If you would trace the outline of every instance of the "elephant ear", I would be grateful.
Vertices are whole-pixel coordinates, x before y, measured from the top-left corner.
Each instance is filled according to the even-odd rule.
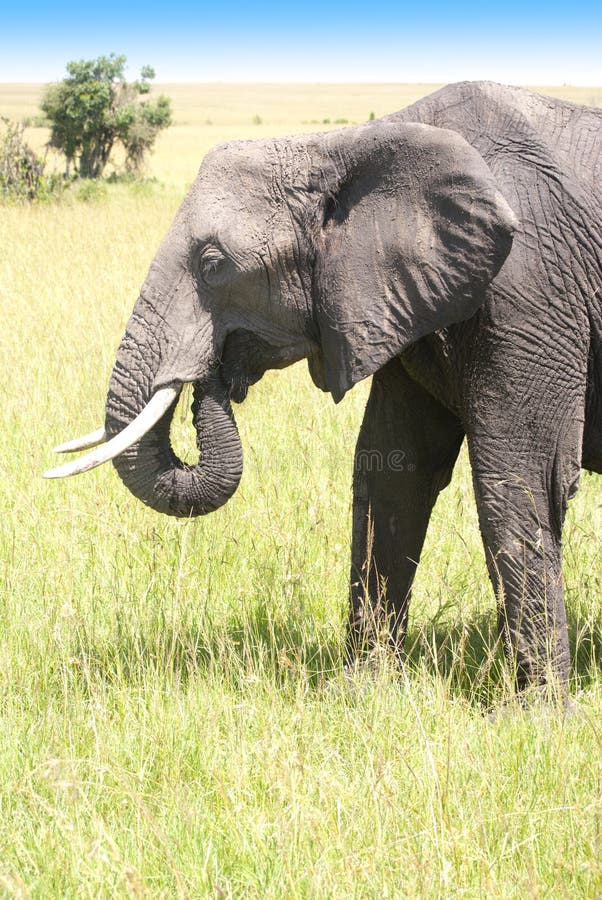
[[[483,159],[458,133],[420,124],[378,123],[324,135],[325,155],[322,170],[322,201],[317,231],[314,235],[314,313],[323,357],[310,367],[318,385],[331,392],[337,403],[356,382],[372,374],[422,336],[472,316],[485,299],[484,292],[510,251],[516,220]]]

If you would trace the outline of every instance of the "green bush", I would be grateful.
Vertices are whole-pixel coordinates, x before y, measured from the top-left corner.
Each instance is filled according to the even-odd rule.
[[[4,117],[0,117],[0,198],[6,202],[22,202],[52,198],[62,191],[62,177],[45,173],[45,161],[39,157],[26,142],[24,138],[24,126]]]
[[[154,70],[149,66],[142,67],[140,80],[129,83],[124,79],[126,57],[112,55],[91,60],[72,61],[67,64],[68,77],[47,87],[40,107],[50,123],[51,133],[49,145],[63,153],[66,158],[66,175],[72,169],[82,178],[100,178],[108,164],[112,148],[120,143],[125,152],[125,169],[129,172],[140,172],[145,156],[152,148],[159,132],[171,124],[171,101],[161,94],[156,100],[139,100],[150,92],[150,82],[155,76]]]

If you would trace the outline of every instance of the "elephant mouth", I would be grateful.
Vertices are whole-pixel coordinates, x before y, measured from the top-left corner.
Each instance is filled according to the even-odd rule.
[[[170,439],[171,424],[182,385],[178,383],[163,386],[154,392],[147,403],[133,413],[110,388],[107,403],[105,428],[55,448],[59,452],[68,452],[97,447],[76,461],[59,466],[44,473],[47,478],[66,477],[82,473],[111,460],[123,482],[133,494],[157,511],[179,517],[203,515],[223,505],[234,493],[242,475],[242,449],[230,402],[232,387],[225,385],[219,370],[214,370],[203,383],[194,382],[191,410],[200,457],[196,464],[185,463],[174,453]]]

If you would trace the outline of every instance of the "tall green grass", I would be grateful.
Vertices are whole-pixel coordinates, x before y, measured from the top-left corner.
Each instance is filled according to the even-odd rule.
[[[313,387],[303,365],[266,376],[236,411],[245,453],[245,473],[239,490],[227,507],[200,521],[180,522],[160,517],[131,498],[109,467],[60,484],[41,480],[55,443],[98,426],[115,349],[150,261],[180,201],[181,189],[108,185],[106,196],[49,207],[0,208],[0,377],[3,408],[0,447],[0,889],[6,896],[359,897],[593,897],[602,894],[602,553],[601,479],[585,476],[565,529],[565,580],[573,655],[572,686],[578,709],[569,720],[550,710],[503,707],[513,690],[497,644],[493,593],[487,581],[465,455],[435,510],[418,577],[408,636],[408,665],[400,675],[387,665],[345,676],[341,660],[347,588],[353,447],[369,385],[361,384],[337,408]],[[192,441],[184,408],[176,417],[178,449],[189,453]],[[494,721],[482,715],[492,702],[504,710]]]

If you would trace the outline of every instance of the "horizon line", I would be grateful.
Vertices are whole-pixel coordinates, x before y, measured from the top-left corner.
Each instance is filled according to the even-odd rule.
[[[165,78],[151,82],[151,87],[162,85],[221,85],[332,85],[434,85],[470,82],[488,82],[496,84],[506,84],[512,86],[520,86],[524,85],[552,87],[572,87],[597,88],[602,87],[602,83],[577,81],[551,82],[545,82],[508,80],[500,81],[490,78],[469,78],[445,80],[399,80],[349,79],[264,79],[252,80],[230,79],[195,79]],[[51,83],[65,79],[5,80],[0,77],[0,85],[35,85]]]

